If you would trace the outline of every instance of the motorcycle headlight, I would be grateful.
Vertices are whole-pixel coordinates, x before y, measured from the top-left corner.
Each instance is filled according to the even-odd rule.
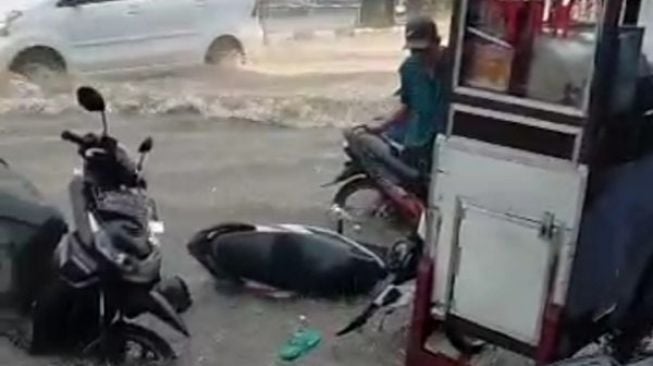
[[[6,37],[10,35],[11,27],[16,20],[20,18],[24,14],[20,11],[15,10],[7,13],[0,20],[0,36]]]

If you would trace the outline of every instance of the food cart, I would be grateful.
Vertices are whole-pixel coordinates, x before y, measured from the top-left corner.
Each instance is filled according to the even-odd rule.
[[[608,138],[614,133],[615,119],[628,114],[635,96],[642,45],[646,45],[643,27],[638,26],[639,16],[647,16],[640,0],[455,0],[449,45],[454,55],[447,133],[437,137],[427,216],[427,250],[419,269],[414,312],[409,335],[406,364],[410,366],[466,365],[470,362],[466,355],[448,353],[437,338],[445,326],[546,365],[559,357],[560,338],[565,331],[563,319],[581,219],[587,202],[591,198],[593,177],[613,165],[634,157],[633,146]]]

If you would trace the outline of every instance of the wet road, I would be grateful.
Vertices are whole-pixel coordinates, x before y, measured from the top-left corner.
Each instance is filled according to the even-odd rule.
[[[401,57],[401,34],[389,33],[334,40],[318,40],[311,42],[282,42],[250,54],[250,61],[244,72],[216,74],[214,70],[194,70],[186,74],[147,79],[73,80],[77,84],[93,84],[106,94],[111,110],[111,131],[133,149],[146,135],[154,138],[155,146],[147,165],[151,194],[156,198],[167,229],[163,245],[165,272],[181,274],[190,283],[195,303],[185,318],[194,336],[187,341],[153,323],[172,342],[180,355],[178,366],[265,366],[278,364],[277,352],[298,324],[299,315],[307,315],[311,326],[325,333],[324,343],[297,365],[401,365],[405,314],[390,318],[383,333],[373,327],[343,339],[331,336],[361,309],[361,301],[330,302],[307,299],[273,300],[231,289],[217,288],[211,278],[186,252],[185,243],[195,231],[225,221],[243,221],[255,223],[303,223],[323,226],[332,224],[326,214],[334,190],[319,187],[338,173],[342,163],[340,128],[367,121],[392,109],[392,93],[397,86],[395,72]],[[29,178],[59,207],[67,208],[67,184],[73,169],[79,162],[73,147],[58,138],[62,129],[98,130],[100,125],[94,116],[81,113],[69,94],[46,96],[33,86],[13,81],[0,83],[0,156]],[[32,359],[0,338],[0,365],[33,366],[60,364],[56,359]]]
[[[155,142],[153,153],[146,165],[152,194],[157,200],[168,229],[163,246],[166,273],[180,273],[190,283],[195,304],[185,317],[193,334],[191,341],[182,339],[163,328],[156,327],[173,341],[180,356],[179,365],[234,365],[261,366],[277,364],[277,352],[296,325],[298,315],[307,315],[312,326],[325,333],[325,341],[316,351],[296,364],[303,365],[400,365],[403,355],[400,349],[402,342],[401,317],[392,319],[384,332],[377,333],[372,326],[363,334],[355,334],[345,339],[333,339],[332,334],[360,309],[360,304],[349,302],[329,302],[307,299],[271,300],[232,289],[217,288],[206,272],[186,253],[185,243],[195,230],[223,221],[242,221],[262,223],[285,222],[330,225],[326,212],[333,191],[319,187],[337,172],[342,161],[339,130],[332,128],[314,128],[300,129],[270,126],[235,120],[206,120],[194,115],[161,116],[112,115],[112,132],[132,148],[150,134]],[[64,127],[80,131],[98,128],[99,123],[87,114],[67,112],[56,116],[3,115],[0,155],[39,186],[45,195],[62,207],[67,207],[66,185],[73,167],[79,162],[72,146],[57,139]],[[48,365],[55,361],[51,359],[31,359],[2,340],[0,344],[0,364],[25,365]]]

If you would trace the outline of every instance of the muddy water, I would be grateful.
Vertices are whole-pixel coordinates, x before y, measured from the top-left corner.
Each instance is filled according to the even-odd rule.
[[[0,114],[34,114],[57,115],[77,109],[71,91],[73,85],[92,84],[106,94],[112,113],[147,115],[194,114],[204,119],[236,119],[301,128],[331,126],[342,127],[368,121],[391,110],[396,102],[391,95],[397,87],[395,72],[402,56],[400,33],[388,32],[355,37],[318,39],[306,41],[279,41],[271,46],[251,49],[246,64],[237,71],[228,71],[205,67],[168,74],[144,77],[118,76],[101,79],[86,77],[67,81],[71,86],[63,93],[45,93],[37,86],[13,76],[6,75],[0,83]]]

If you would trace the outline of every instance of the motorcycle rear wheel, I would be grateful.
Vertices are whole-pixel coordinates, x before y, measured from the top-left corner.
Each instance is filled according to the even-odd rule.
[[[333,205],[344,213],[337,218],[339,233],[360,243],[388,248],[399,239],[405,238],[409,231],[401,222],[392,204],[378,188],[370,178],[362,177],[350,181],[340,187],[333,200]],[[357,205],[354,201],[366,195],[368,196],[367,202]]]
[[[98,356],[102,359],[108,361],[111,365],[120,366],[153,365],[162,366],[171,365],[174,361],[176,357],[175,353],[170,344],[156,333],[144,327],[135,324],[121,323],[112,327],[110,340],[97,340],[87,346],[84,353],[88,355]]]

